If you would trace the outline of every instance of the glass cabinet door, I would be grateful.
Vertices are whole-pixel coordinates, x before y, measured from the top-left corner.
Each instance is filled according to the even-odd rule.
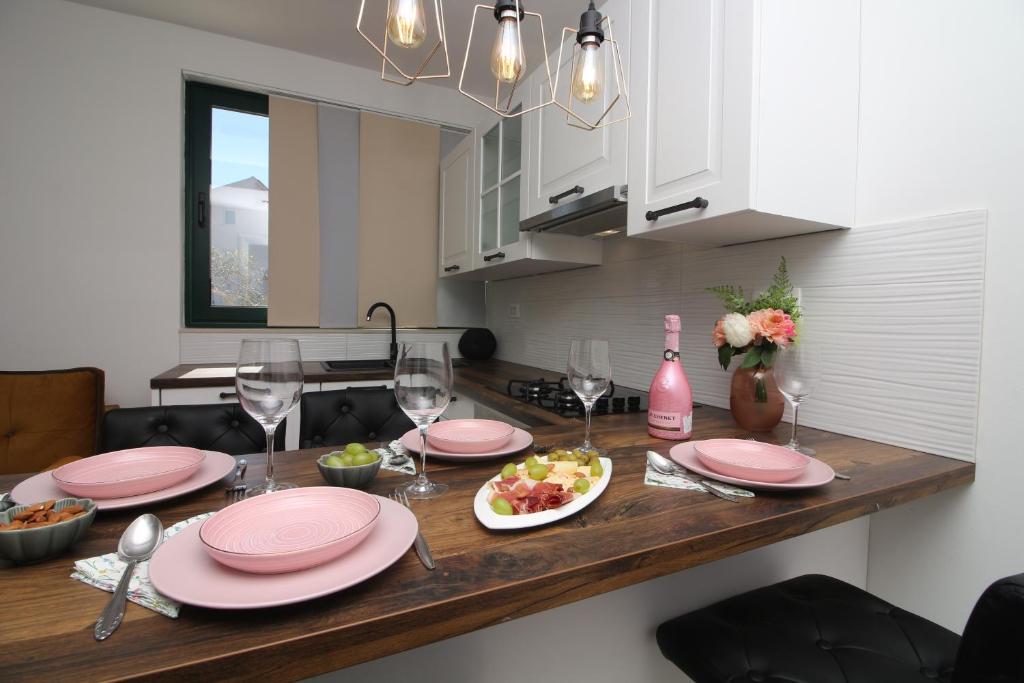
[[[486,254],[496,249],[517,243],[520,239],[519,224],[522,127],[521,118],[503,119],[483,136],[481,172],[480,233],[479,248],[481,253]]]

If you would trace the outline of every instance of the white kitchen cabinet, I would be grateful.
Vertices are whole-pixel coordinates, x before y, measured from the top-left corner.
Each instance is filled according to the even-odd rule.
[[[627,148],[628,126],[625,121],[594,130],[586,130],[567,124],[568,115],[557,106],[548,106],[526,117],[523,126],[525,144],[528,148],[526,206],[524,218],[532,217],[550,210],[556,206],[612,186],[622,187],[627,182]],[[605,59],[606,86],[599,100],[586,106],[574,102],[574,107],[589,120],[596,120],[609,106],[613,106],[610,120],[624,115],[626,102],[623,98],[611,105],[619,90],[614,85],[615,64],[610,46],[606,43],[602,49]],[[598,8],[612,19],[612,33],[618,42],[627,84],[629,78],[630,4],[627,0],[611,0]],[[564,103],[572,70],[571,37],[563,48],[559,87],[559,100]],[[551,95],[548,82],[542,66],[530,79],[531,99],[538,102]],[[549,59],[552,70],[556,68],[559,55],[556,45]]]
[[[239,403],[234,386],[222,386],[220,387],[204,387],[154,390],[152,394],[153,405],[167,406],[178,405],[192,405],[221,403],[228,404],[235,404]],[[286,418],[287,424],[285,436],[285,446],[287,450],[295,450],[299,448],[299,431],[301,420],[301,405],[296,405]],[[320,383],[305,383],[303,387],[303,394],[322,390]]]
[[[722,245],[852,226],[854,221],[859,93],[860,0],[755,0],[740,2],[721,0],[645,0],[631,3],[631,100],[633,114],[629,127],[628,235],[706,245]],[[707,208],[672,209],[699,199],[707,200]],[[670,210],[657,218],[652,212]]]
[[[476,141],[473,136],[466,136],[440,163],[440,202],[439,277],[448,277],[472,270],[478,198],[479,194],[477,182],[474,147]]]

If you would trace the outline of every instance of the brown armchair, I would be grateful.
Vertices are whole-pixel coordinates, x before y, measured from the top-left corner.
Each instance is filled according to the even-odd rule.
[[[0,372],[0,475],[39,471],[96,453],[99,427],[104,408],[104,372],[98,368],[85,367],[64,370],[46,371]]]

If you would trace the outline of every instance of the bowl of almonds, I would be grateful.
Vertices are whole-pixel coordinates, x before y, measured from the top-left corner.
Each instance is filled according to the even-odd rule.
[[[96,513],[96,505],[91,499],[66,498],[13,507],[0,514],[0,562],[23,564],[41,561],[57,556],[77,541],[92,523]]]

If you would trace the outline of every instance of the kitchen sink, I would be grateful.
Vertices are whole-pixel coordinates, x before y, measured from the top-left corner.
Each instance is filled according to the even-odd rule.
[[[321,364],[325,371],[360,371],[383,370],[392,370],[394,366],[390,360],[386,359],[358,359],[354,360],[322,361]]]

